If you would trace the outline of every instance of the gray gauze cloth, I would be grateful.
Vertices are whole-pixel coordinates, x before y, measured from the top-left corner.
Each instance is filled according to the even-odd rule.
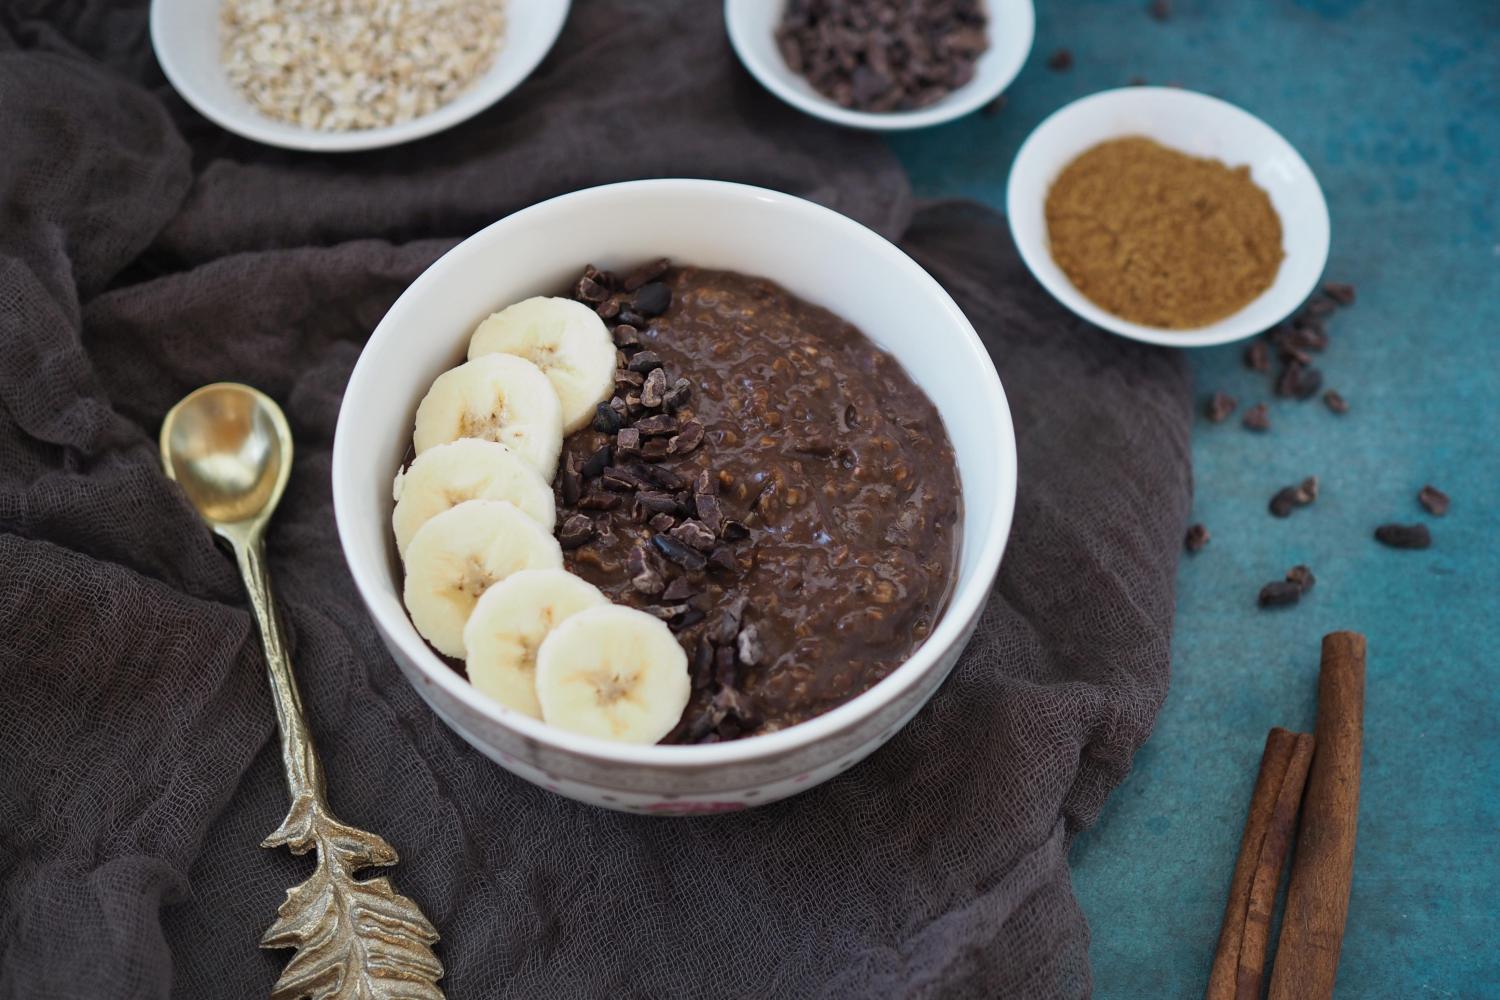
[[[0,996],[11,998],[264,997],[290,953],[256,946],[288,889],[308,876],[311,859],[257,847],[287,806],[260,646],[233,565],[159,468],[155,438],[168,406],[201,383],[234,378],[267,390],[288,412],[298,448],[290,485],[269,537],[270,562],[335,812],[388,838],[402,855],[392,877],[436,922],[449,997],[910,996],[1087,996],[1087,925],[1072,894],[1066,857],[1072,836],[1093,822],[1149,731],[1167,687],[1174,572],[1190,497],[1188,378],[1178,357],[1093,331],[1052,302],[1018,261],[1002,219],[975,205],[913,205],[906,177],[880,140],[803,117],[762,91],[734,60],[715,1],[610,0],[576,3],[554,51],[525,85],[468,124],[401,148],[335,157],[263,149],[211,127],[167,87],[151,55],[142,0],[18,0],[0,10]],[[982,334],[1008,391],[1019,439],[1020,497],[1005,563],[977,634],[948,683],[909,726],[860,766],[794,799],[740,814],[687,819],[625,816],[574,803],[512,777],[465,744],[429,711],[384,650],[351,584],[336,536],[330,496],[330,446],[342,391],[366,337],[401,290],[453,242],[525,204],[586,185],[649,176],[700,176],[763,184],[825,203],[893,238],[944,283]]]

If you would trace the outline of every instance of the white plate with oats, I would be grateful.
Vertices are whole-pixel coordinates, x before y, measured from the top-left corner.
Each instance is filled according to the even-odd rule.
[[[328,152],[361,150],[395,145],[430,135],[467,120],[505,96],[529,75],[552,47],[567,17],[569,0],[317,0],[152,0],[149,31],[156,56],[168,80],[190,105],[220,126],[252,140],[279,147]]]

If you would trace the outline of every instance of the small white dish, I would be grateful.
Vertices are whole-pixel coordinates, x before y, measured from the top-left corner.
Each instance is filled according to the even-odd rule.
[[[816,91],[805,78],[788,68],[775,41],[775,31],[785,5],[775,0],[725,0],[725,18],[731,43],[742,63],[759,82],[779,98],[809,114],[841,125],[872,130],[908,130],[940,124],[973,112],[998,96],[1020,71],[1030,51],[1035,31],[1035,14],[1032,0],[985,0],[990,47],[978,59],[973,79],[931,106],[913,111],[867,112],[844,108]]]
[[[567,17],[570,0],[508,0],[505,10],[506,25],[501,47],[490,69],[454,100],[428,114],[395,125],[355,131],[332,132],[309,129],[267,117],[255,109],[231,83],[222,65],[218,0],[152,0],[148,27],[157,59],[168,81],[193,108],[225,129],[264,144],[286,148],[326,152],[354,151],[397,145],[447,129],[483,111],[514,89],[532,72],[553,45]]]
[[[1012,165],[1007,194],[1007,212],[1013,237],[1024,261],[1042,285],[1067,308],[1100,327],[1129,338],[1170,347],[1202,347],[1235,341],[1265,331],[1290,315],[1316,287],[1326,265],[1330,239],[1329,215],[1323,193],[1310,167],[1287,140],[1256,116],[1217,98],[1176,88],[1130,87],[1093,94],[1067,105],[1044,120],[1024,142]],[[1103,141],[1138,135],[1194,156],[1215,158],[1231,166],[1248,165],[1253,181],[1267,192],[1282,222],[1284,258],[1272,285],[1239,311],[1207,327],[1179,330],[1134,324],[1103,309],[1081,294],[1051,257],[1045,215],[1045,199],[1054,180],[1075,157]]]
[[[411,283],[370,335],[344,391],[333,447],[331,480],[338,534],[356,586],[392,656],[415,689],[459,735],[510,771],[554,792],[607,808],[658,814],[721,812],[764,804],[816,786],[874,752],[918,711],[952,669],[979,622],[1006,544],[1016,497],[1017,461],[1011,418],[999,377],[975,330],[947,292],[921,266],[879,235],[830,209],[778,192],[721,181],[656,179],[620,183],[568,193],[508,215],[458,244]],[[855,325],[898,361],[938,408],[954,449],[960,475],[962,530],[956,583],[948,605],[925,642],[887,677],[843,705],[783,730],[712,745],[627,745],[574,734],[502,706],[480,692],[429,649],[406,615],[391,525],[391,482],[411,439],[413,413],[435,376],[463,360],[466,336],[480,320],[505,304],[568,286],[585,263],[621,269],[655,257],[764,276]]]

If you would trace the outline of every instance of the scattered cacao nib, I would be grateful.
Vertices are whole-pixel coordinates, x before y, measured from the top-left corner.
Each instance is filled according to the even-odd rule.
[[[592,423],[593,429],[603,434],[611,434],[620,429],[621,421],[619,416],[607,401],[597,404],[595,416]]]
[[[1326,350],[1329,340],[1324,326],[1321,321],[1309,318],[1295,320],[1287,340],[1290,345],[1303,351],[1320,352]]]
[[[709,555],[708,564],[714,568],[726,571],[734,571],[738,566],[734,551],[726,545],[714,549]]]
[[[670,259],[662,257],[648,262],[638,266],[626,274],[622,281],[621,287],[627,292],[634,292],[642,286],[659,278],[670,268]]]
[[[1302,589],[1297,583],[1284,580],[1267,583],[1260,591],[1258,597],[1258,605],[1263,608],[1296,604],[1300,599],[1303,593]]]
[[[620,309],[620,303],[616,298],[612,297],[600,303],[595,307],[598,315],[603,319],[607,321],[613,319],[618,313]]]
[[[758,632],[753,624],[745,624],[738,634],[736,648],[739,661],[743,666],[755,666],[760,662],[764,654],[763,647],[758,637]]]
[[[666,284],[653,281],[641,286],[636,290],[633,301],[633,311],[647,317],[656,317],[667,311],[671,302],[671,290]]]
[[[1260,339],[1256,339],[1249,344],[1244,353],[1244,361],[1245,367],[1258,372],[1269,372],[1269,352],[1266,342]]]
[[[731,688],[735,686],[738,680],[737,663],[732,639],[727,643],[719,646],[715,651],[714,678],[715,682],[724,688]]]
[[[560,490],[564,503],[568,505],[576,504],[582,492],[582,482],[580,472],[572,455],[567,455],[560,471]]]
[[[662,512],[653,515],[649,518],[648,523],[651,528],[658,532],[668,532],[675,524],[675,518],[670,514]]]
[[[686,405],[691,399],[691,382],[685,378],[678,378],[664,394],[663,399],[663,405],[669,411],[675,411]]]
[[[1268,430],[1270,426],[1269,410],[1264,403],[1258,403],[1247,411],[1242,419],[1242,424],[1246,429],[1258,432],[1262,432]]]
[[[1333,313],[1337,308],[1337,304],[1332,299],[1324,297],[1310,299],[1302,308],[1309,316],[1318,317],[1324,317]]]
[[[617,493],[597,492],[582,496],[577,503],[577,507],[582,510],[589,510],[604,511],[618,509],[623,501]]]
[[[981,107],[981,115],[986,118],[994,118],[999,116],[1006,106],[1007,102],[1005,95],[1002,93]]]
[[[671,451],[669,440],[662,437],[652,437],[642,443],[640,450],[641,458],[649,462],[655,462],[664,459]]]
[[[663,601],[680,602],[684,601],[695,593],[695,588],[686,576],[679,576],[670,581],[660,596]]]
[[[1053,52],[1046,63],[1051,70],[1059,72],[1065,72],[1071,69],[1074,63],[1073,55],[1069,49],[1061,48]]]
[[[1336,390],[1332,389],[1328,389],[1323,394],[1323,400],[1328,409],[1337,414],[1343,414],[1347,413],[1349,409],[1349,405],[1342,395]]]
[[[1329,282],[1323,285],[1324,294],[1341,306],[1349,306],[1355,302],[1356,293],[1355,286],[1349,283]]]
[[[629,492],[637,489],[639,484],[635,477],[622,468],[610,466],[604,469],[600,477],[602,485],[607,489],[617,492]]]
[[[719,736],[713,732],[721,718],[715,716],[711,707],[706,707],[692,717],[690,721],[685,720],[685,728],[682,738],[687,743],[705,744],[719,741]]]
[[[1287,518],[1296,507],[1300,506],[1297,498],[1298,492],[1296,487],[1289,486],[1283,488],[1274,494],[1269,504],[1270,513],[1274,516],[1280,518]]]
[[[662,363],[658,355],[654,351],[645,350],[636,354],[628,363],[629,370],[635,371],[644,375],[657,368],[662,367]]]
[[[700,609],[695,607],[689,607],[678,619],[674,625],[675,629],[686,629],[696,624],[701,621],[706,617],[704,612]]]
[[[669,444],[670,451],[674,454],[687,454],[697,448],[704,438],[705,431],[703,425],[696,421],[687,421],[681,427],[679,433],[670,439]]]
[[[748,598],[743,594],[737,594],[732,598],[726,601],[714,634],[714,640],[721,646],[733,643],[740,629],[744,612],[748,604]]]
[[[638,429],[631,427],[629,428],[621,428],[616,435],[615,446],[617,453],[622,456],[639,455],[641,443],[641,434]]]
[[[1286,575],[1286,580],[1297,585],[1301,592],[1305,593],[1314,587],[1316,580],[1310,569],[1305,565],[1299,564],[1289,569]]]
[[[1435,516],[1444,516],[1450,510],[1450,496],[1428,483],[1419,491],[1418,498],[1420,504],[1430,513]]]
[[[677,539],[665,534],[652,535],[652,543],[662,555],[690,572],[700,571],[705,568],[707,560],[701,553]]]
[[[668,621],[682,614],[686,613],[689,609],[686,604],[666,604],[662,605],[646,605],[641,609],[664,621]]]
[[[637,328],[627,323],[620,323],[614,327],[612,334],[615,345],[623,349],[640,347],[641,343]]]
[[[723,517],[721,508],[717,497],[700,493],[695,495],[695,506],[698,519],[717,535],[722,532]]]
[[[1431,543],[1430,531],[1425,524],[1411,524],[1407,525],[1391,523],[1376,527],[1374,534],[1375,539],[1388,547],[1404,549],[1427,549]]]
[[[672,494],[660,491],[642,490],[637,495],[637,500],[645,510],[655,513],[677,513],[678,507],[677,501]]]
[[[617,317],[619,322],[636,328],[637,330],[645,328],[648,324],[648,319],[631,309],[625,308],[623,305]]]
[[[726,686],[714,695],[713,708],[726,716],[731,716],[747,726],[753,727],[759,720],[750,698],[737,688],[730,686]]]
[[[642,418],[634,423],[633,427],[643,436],[670,435],[676,433],[679,428],[677,418],[668,414],[657,414]]]
[[[586,275],[578,281],[576,288],[576,297],[588,303],[597,305],[609,297],[608,291],[591,277]]]
[[[694,483],[694,492],[699,495],[717,496],[719,492],[719,478],[712,470],[705,469],[699,473]]]
[[[1195,553],[1201,551],[1208,543],[1211,537],[1207,528],[1202,523],[1194,523],[1187,531],[1185,538],[1185,546],[1188,552]]]
[[[701,634],[698,639],[692,659],[691,671],[692,687],[696,690],[701,690],[707,687],[712,679],[714,649],[706,634]]]
[[[1237,399],[1223,392],[1215,392],[1209,399],[1205,406],[1205,414],[1208,420],[1213,423],[1221,423],[1233,413],[1237,406]]]
[[[1319,490],[1319,479],[1315,476],[1308,476],[1296,487],[1295,500],[1299,506],[1305,506],[1311,504],[1317,499]]]
[[[565,549],[571,549],[579,547],[593,537],[595,533],[595,527],[593,521],[585,515],[575,513],[566,519],[558,533],[558,540],[561,547]]]
[[[1277,380],[1275,390],[1278,396],[1295,398],[1305,400],[1315,395],[1322,385],[1322,373],[1315,368],[1308,367],[1295,359],[1287,362]]]
[[[667,380],[665,370],[661,368],[655,368],[645,378],[641,393],[641,403],[648,408],[655,409],[662,407],[667,389]]]
[[[586,478],[597,478],[610,463],[612,459],[612,450],[610,445],[606,444],[597,449],[584,463],[581,469],[582,476]],[[572,461],[571,454],[567,460]]]
[[[678,491],[686,489],[689,484],[687,479],[667,466],[657,465],[641,465],[638,471],[644,478],[665,490]],[[680,503],[685,507],[685,501],[680,499]]]
[[[740,521],[727,519],[721,524],[720,535],[727,541],[738,541],[749,537],[750,529]]]
[[[648,551],[642,546],[635,546],[627,557],[627,569],[631,575],[631,582],[634,589],[642,594],[653,595],[659,594],[665,589],[665,583],[660,572],[655,567]]]
[[[1172,11],[1170,0],[1152,0],[1148,8],[1151,17],[1160,22],[1166,21],[1170,18]]]
[[[702,552],[710,552],[717,544],[717,539],[714,533],[701,521],[690,519],[684,521],[671,530],[672,536]]]

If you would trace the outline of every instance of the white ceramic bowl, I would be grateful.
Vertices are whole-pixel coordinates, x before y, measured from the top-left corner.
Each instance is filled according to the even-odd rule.
[[[152,44],[165,76],[181,96],[200,113],[231,132],[271,146],[323,152],[354,151],[395,145],[430,135],[464,121],[489,107],[521,83],[549,51],[566,20],[570,0],[508,0],[505,10],[506,26],[502,45],[490,70],[456,99],[426,115],[392,126],[348,132],[317,131],[272,119],[258,112],[229,81],[220,60],[219,0],[151,0],[149,24]]]
[[[506,217],[469,238],[438,260],[401,295],[370,337],[346,387],[334,441],[332,483],[339,537],[355,583],[395,661],[439,716],[474,746],[528,781],[588,803],[643,812],[699,812],[737,809],[774,800],[807,788],[850,766],[878,747],[916,712],[947,675],[977,624],[1009,531],[1016,490],[1016,455],[1010,415],[997,373],[968,320],[936,281],[891,243],[843,215],[791,196],[748,186],[701,180],[646,180],[588,189],[555,198]],[[853,323],[897,358],[938,407],[956,452],[962,484],[962,537],[958,580],[951,602],[929,638],[910,659],[872,689],[824,715],[775,733],[707,746],[627,746],[570,734],[509,710],[478,692],[427,647],[402,609],[401,582],[390,526],[392,479],[409,445],[415,408],[436,375],[463,361],[468,334],[483,317],[510,302],[567,287],[586,263],[617,269],[662,255],[684,262],[766,276]]]
[[[1093,94],[1067,105],[1044,120],[1024,142],[1012,166],[1007,195],[1007,211],[1013,236],[1025,262],[1044,287],[1069,309],[1100,327],[1133,339],[1173,347],[1209,346],[1239,340],[1270,328],[1292,313],[1316,287],[1326,263],[1330,238],[1329,213],[1318,182],[1306,162],[1282,136],[1255,116],[1218,98],[1176,88],[1130,87]],[[1248,165],[1254,182],[1266,190],[1282,222],[1284,258],[1272,286],[1236,313],[1208,326],[1187,330],[1164,329],[1132,323],[1102,309],[1080,293],[1051,257],[1044,211],[1047,193],[1059,173],[1078,155],[1101,142],[1128,136],[1143,136],[1192,155],[1216,158],[1231,166]]]
[[[785,4],[779,0],[725,0],[725,18],[731,43],[743,64],[759,82],[779,98],[809,114],[843,125],[872,130],[905,130],[937,125],[973,112],[998,96],[1020,71],[1030,51],[1035,31],[1035,15],[1032,0],[985,0],[990,45],[977,62],[973,79],[931,106],[914,111],[868,112],[846,109],[816,91],[805,78],[789,69],[773,37]]]

